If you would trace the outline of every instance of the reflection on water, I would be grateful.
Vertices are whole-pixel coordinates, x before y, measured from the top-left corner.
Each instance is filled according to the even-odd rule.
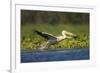
[[[71,49],[65,50],[61,51],[63,50],[55,51],[44,51],[30,52],[22,52],[21,55],[21,63],[35,62],[40,62],[53,61],[58,61],[71,60],[89,60],[89,49],[85,48],[83,49]]]

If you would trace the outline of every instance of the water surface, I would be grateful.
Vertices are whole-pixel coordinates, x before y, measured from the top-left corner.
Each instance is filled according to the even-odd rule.
[[[44,51],[30,52],[21,52],[21,63],[35,62],[41,62],[54,61],[64,61],[71,60],[69,61],[76,60],[89,60],[89,49],[85,48],[83,49],[69,49],[65,50],[53,51]]]

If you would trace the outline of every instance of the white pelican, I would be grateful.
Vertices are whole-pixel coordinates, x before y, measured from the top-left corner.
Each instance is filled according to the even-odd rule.
[[[77,38],[76,37],[78,36],[70,32],[64,30],[62,31],[62,35],[60,36],[55,36],[51,34],[46,32],[42,32],[35,30],[34,32],[42,37],[47,40],[47,42],[44,46],[43,44],[40,48],[37,49],[44,50],[46,48],[47,48],[51,45],[55,44],[65,39]]]

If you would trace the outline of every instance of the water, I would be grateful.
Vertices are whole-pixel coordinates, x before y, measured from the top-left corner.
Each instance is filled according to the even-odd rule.
[[[71,49],[60,51],[62,50],[56,51],[40,51],[32,53],[33,52],[29,53],[24,53],[26,52],[21,53],[21,63],[35,62],[41,62],[54,61],[63,61],[67,60],[65,61],[69,60],[73,61],[71,60],[88,60],[89,58],[89,49],[84,49],[86,48],[82,49]]]

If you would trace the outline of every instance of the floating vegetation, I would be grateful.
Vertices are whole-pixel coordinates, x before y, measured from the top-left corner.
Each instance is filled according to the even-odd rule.
[[[60,25],[54,26],[47,24],[38,24],[36,25],[25,25],[22,27],[21,28],[21,47],[23,51],[23,49],[32,50],[36,50],[41,44],[45,42],[45,40],[40,36],[39,36],[33,32],[33,28],[34,29],[41,31],[45,31],[51,33],[55,35],[58,35],[63,29],[74,33],[78,35],[78,38],[74,39],[67,39],[60,42],[54,45],[52,45],[49,47],[54,49],[63,48],[67,48],[65,49],[70,48],[89,48],[89,26],[85,24],[86,25],[80,25],[82,26],[77,25],[73,26],[75,25]]]

